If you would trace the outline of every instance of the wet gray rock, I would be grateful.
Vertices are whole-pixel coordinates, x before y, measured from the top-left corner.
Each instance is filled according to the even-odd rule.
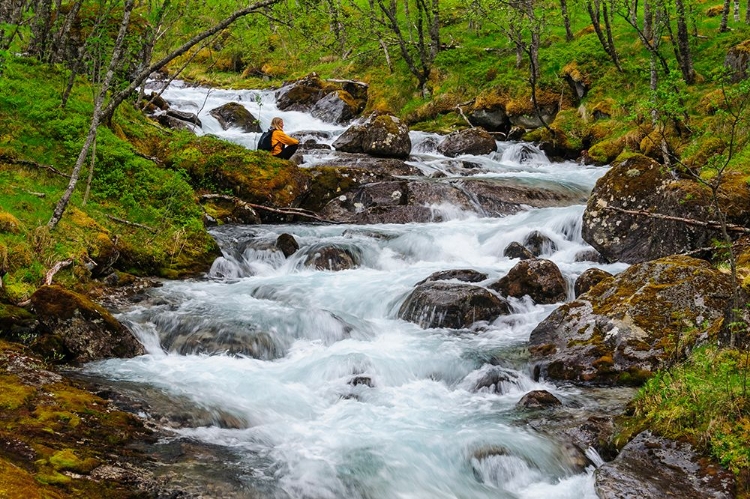
[[[368,99],[368,87],[366,83],[349,80],[321,79],[315,72],[286,84],[276,91],[276,104],[279,109],[287,111],[297,111],[309,113],[322,120],[338,123],[343,123],[359,115],[365,107]]]
[[[165,112],[166,116],[173,118],[201,127],[202,123],[196,114],[187,112],[180,111],[170,108]]]
[[[498,366],[490,366],[482,372],[480,377],[476,379],[472,385],[471,390],[475,392],[485,392],[501,394],[507,393],[512,388],[517,388],[520,380],[519,374],[515,371]]]
[[[337,271],[355,268],[359,265],[359,258],[352,250],[331,245],[327,245],[314,248],[309,251],[304,263],[307,267],[312,267],[318,270],[326,270]]]
[[[715,464],[709,463],[694,451],[691,445],[656,436],[647,431],[638,435],[622,449],[620,453],[612,462],[606,463],[597,470],[595,487],[598,496],[602,499],[662,499],[666,497],[677,497],[687,499],[729,499],[735,497],[735,482],[733,474]]]
[[[558,250],[556,243],[547,236],[538,231],[533,231],[525,236],[522,244],[526,248],[536,257],[538,257],[544,254],[551,254]]]
[[[711,212],[711,202],[705,189],[698,188],[694,181],[676,178],[659,163],[644,156],[635,155],[614,164],[608,172],[597,181],[583,215],[582,237],[608,260],[638,263],[710,246],[713,240],[722,238],[717,230],[683,222],[679,218],[703,221],[716,219]],[[739,175],[728,174],[725,180],[721,204],[729,222],[741,226],[750,226],[750,188]],[[669,220],[634,214],[634,210],[677,217]]]
[[[503,252],[503,256],[512,259],[517,258],[521,260],[533,259],[534,257],[531,251],[530,251],[521,244],[515,241],[507,246]]]
[[[611,279],[613,275],[603,270],[596,268],[590,268],[583,272],[576,280],[574,284],[574,288],[575,298],[589,291],[594,286],[603,281]]]
[[[398,317],[417,324],[424,328],[443,327],[457,329],[467,327],[477,321],[492,321],[501,315],[508,314],[510,310],[506,301],[484,288],[468,284],[439,281],[425,283],[416,287],[403,303],[398,312]]]
[[[507,132],[510,126],[510,122],[503,106],[501,105],[491,107],[475,109],[469,113],[468,118],[471,124],[477,126],[481,127],[490,132]]]
[[[375,156],[402,158],[407,158],[411,151],[411,143],[408,126],[397,117],[389,114],[373,113],[364,123],[351,126],[333,143],[333,147],[338,151],[354,153],[363,153]]]
[[[349,223],[397,223],[443,221],[438,207],[444,203],[484,216],[502,216],[519,212],[529,207],[566,206],[580,201],[582,194],[576,191],[559,190],[542,186],[532,187],[508,180],[501,182],[482,179],[463,179],[459,181],[438,179],[406,180],[358,185],[355,190],[338,192],[319,213],[326,219]],[[343,182],[336,182],[337,189],[341,188]]]
[[[162,339],[162,347],[170,352],[178,353],[182,355],[196,354],[217,355],[241,355],[265,360],[277,358],[282,351],[274,342],[269,333],[237,331],[210,327],[205,329],[201,329],[194,331],[176,330]]]
[[[449,157],[455,157],[462,154],[481,155],[486,155],[497,150],[497,145],[494,138],[485,130],[479,127],[475,127],[451,133],[438,145],[438,152]]]
[[[503,296],[520,298],[526,295],[530,296],[535,303],[546,304],[558,303],[567,299],[567,284],[560,270],[554,262],[544,259],[532,259],[530,260],[523,260],[516,264],[504,277],[488,286]]]
[[[280,250],[287,258],[296,252],[299,248],[299,244],[296,240],[293,235],[287,233],[283,233],[278,236],[275,244],[276,248]]]
[[[452,280],[456,280],[464,282],[470,282],[474,283],[483,281],[487,279],[487,274],[471,269],[457,269],[453,270],[439,271],[432,274],[422,281],[416,284],[418,285],[427,282]]]
[[[590,291],[559,307],[530,333],[529,346],[535,378],[613,385],[640,385],[668,361],[674,362],[684,358],[686,351],[699,344],[722,339],[724,319],[728,311],[731,286],[729,277],[702,260],[683,256],[673,256],[630,267],[607,282],[606,291],[595,286],[596,294]],[[692,329],[694,334],[685,334]]]
[[[359,115],[360,110],[357,104],[349,93],[343,90],[340,90],[329,93],[315,103],[310,112],[312,116],[326,122],[341,124],[349,122]]]
[[[258,119],[243,106],[235,102],[230,102],[212,110],[208,113],[216,119],[224,130],[231,128],[238,128],[247,133],[258,133],[262,132]]]
[[[521,398],[516,406],[528,409],[537,409],[553,407],[562,405],[562,403],[559,399],[549,392],[545,390],[534,390],[527,393]]]

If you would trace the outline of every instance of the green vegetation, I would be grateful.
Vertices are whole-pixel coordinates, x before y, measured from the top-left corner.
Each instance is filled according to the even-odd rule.
[[[747,351],[703,347],[693,352],[688,361],[656,375],[646,383],[632,404],[634,416],[626,425],[625,437],[646,428],[670,438],[681,439],[685,438],[702,450],[716,457],[719,462],[737,474],[741,481],[740,485],[741,497],[747,497],[750,465],[750,397],[748,382],[749,360]]]

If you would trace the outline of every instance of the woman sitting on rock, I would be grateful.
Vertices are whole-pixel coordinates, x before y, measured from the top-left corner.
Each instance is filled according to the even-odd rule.
[[[283,132],[284,122],[280,117],[274,117],[271,122],[270,129],[273,130],[271,140],[272,148],[271,152],[273,156],[283,159],[290,159],[293,154],[297,151],[299,142],[300,141],[289,136]]]

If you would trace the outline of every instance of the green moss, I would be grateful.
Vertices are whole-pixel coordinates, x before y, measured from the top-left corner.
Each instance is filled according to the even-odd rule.
[[[82,459],[78,457],[72,449],[64,449],[57,452],[49,459],[49,461],[56,471],[72,471],[77,473],[86,474],[90,473],[93,469],[99,465],[99,460],[92,458],[88,458]]]
[[[16,376],[0,374],[0,385],[3,389],[0,392],[0,408],[7,410],[15,410],[25,405],[35,392],[33,388],[22,384]]]

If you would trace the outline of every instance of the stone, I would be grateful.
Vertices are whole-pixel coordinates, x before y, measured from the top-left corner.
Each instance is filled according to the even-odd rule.
[[[127,358],[143,354],[145,350],[132,333],[106,310],[84,296],[57,286],[41,286],[31,297],[31,304],[43,331],[31,346],[35,351],[56,361],[62,361],[80,364],[112,357]]]
[[[438,145],[438,152],[449,157],[455,157],[463,154],[480,155],[486,155],[498,150],[495,139],[485,130],[479,127],[475,127],[451,133]]]
[[[509,244],[503,251],[503,256],[512,259],[519,258],[517,259],[524,260],[531,259],[535,258],[531,251],[518,242],[514,241]]]
[[[583,272],[576,280],[574,284],[574,288],[575,298],[589,291],[593,287],[601,282],[611,279],[613,275],[603,270],[596,268],[590,268]]]
[[[398,313],[399,318],[415,323],[424,328],[430,328],[441,327],[458,329],[467,327],[477,321],[491,321],[510,312],[507,302],[485,288],[468,284],[439,281],[421,284],[414,289],[401,306]]]
[[[730,499],[735,497],[735,478],[730,472],[713,463],[707,463],[688,443],[675,441],[653,435],[648,430],[639,434],[623,448],[617,457],[611,462],[603,464],[596,472],[595,490],[600,499],[662,499],[666,497],[677,497],[687,499]]]
[[[518,263],[502,278],[488,287],[502,295],[508,297],[520,298],[528,294],[535,303],[550,304],[564,301],[567,297],[567,284],[560,270],[554,262],[544,259],[532,259],[530,260],[523,260]]]
[[[730,277],[715,269],[708,262],[685,256],[672,256],[632,266],[607,281],[605,286],[598,286],[574,300],[557,308],[531,332],[529,342],[534,378],[604,385],[638,386],[659,369],[683,358],[688,350],[703,343],[725,341],[724,321],[730,305],[727,298],[731,293]]]
[[[657,162],[642,155],[633,155],[612,165],[609,171],[598,180],[592,192],[583,215],[582,237],[609,261],[620,261],[628,263],[639,263],[679,253],[685,253],[712,245],[714,240],[723,238],[718,229],[682,222],[680,218],[700,221],[715,220],[709,191],[694,181],[677,178]],[[750,226],[750,190],[742,175],[729,172],[724,177],[719,201],[728,223],[744,226]],[[674,217],[670,219],[651,217],[649,213]]]
[[[548,408],[562,405],[562,403],[559,399],[549,392],[545,390],[534,390],[525,394],[516,405],[523,408],[530,409],[535,409]]]
[[[277,238],[275,245],[284,255],[287,258],[296,252],[299,248],[299,244],[296,240],[293,235],[286,233],[281,233]]]
[[[247,133],[258,133],[262,132],[258,119],[253,114],[240,104],[235,102],[230,102],[212,110],[208,113],[216,119],[224,130],[231,128],[238,128]]]
[[[396,116],[385,113],[373,113],[364,123],[351,126],[334,141],[333,146],[337,151],[356,153],[363,153],[375,156],[386,157],[407,158],[411,151],[411,143],[408,126]]]

